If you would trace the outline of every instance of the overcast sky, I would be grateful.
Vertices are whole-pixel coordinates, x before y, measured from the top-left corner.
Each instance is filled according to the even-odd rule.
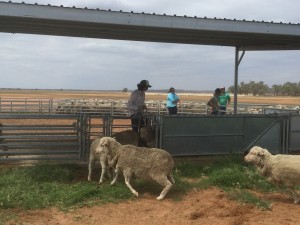
[[[148,79],[153,89],[167,89],[173,85],[176,89],[193,90],[213,90],[217,87],[234,85],[234,61],[235,49],[230,47],[217,47],[213,46],[120,41],[99,39],[64,37],[20,34],[0,33],[0,60],[1,88],[71,89],[110,90],[135,89],[138,82],[143,79]],[[182,15],[213,18],[241,19],[271,22],[300,23],[300,0],[270,0],[266,1],[256,0],[184,0],[87,0],[83,1],[21,0],[12,0],[12,2],[19,2],[58,5],[82,7],[105,9],[129,11],[173,15]],[[300,82],[300,50],[296,51],[282,51],[246,52],[239,69],[239,82],[262,81],[271,87],[274,84],[282,84],[286,82]]]

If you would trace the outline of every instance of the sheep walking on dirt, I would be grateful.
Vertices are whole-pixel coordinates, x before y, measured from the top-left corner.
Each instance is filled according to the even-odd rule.
[[[172,187],[176,183],[171,173],[174,166],[174,162],[172,156],[167,152],[161,149],[153,148],[148,148],[138,147],[131,145],[122,145],[114,139],[109,137],[103,137],[100,141],[100,146],[102,154],[106,155],[108,159],[111,166],[115,167],[115,175],[114,180],[110,183],[113,185],[117,180],[119,171],[122,171],[125,179],[125,183],[127,186],[136,197],[138,197],[138,193],[130,184],[130,180],[133,175],[139,178],[147,179],[151,179],[155,181],[161,185],[165,187],[157,198],[157,200],[162,200]]]
[[[250,151],[244,158],[245,162],[252,163],[255,165],[260,174],[266,177],[268,181],[278,186],[282,186],[286,187],[291,194],[294,199],[294,204],[298,204],[300,202],[300,198],[295,189],[297,185],[300,185],[300,155],[284,155],[280,154],[276,155],[272,155],[269,151],[258,146],[254,146]]]

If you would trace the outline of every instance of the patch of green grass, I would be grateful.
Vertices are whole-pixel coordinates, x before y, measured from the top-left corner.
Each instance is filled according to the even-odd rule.
[[[97,202],[103,203],[117,201],[131,198],[132,196],[124,185],[117,185],[113,188],[110,187],[109,182],[99,186],[96,182],[86,182],[82,181],[74,182],[76,176],[83,167],[74,164],[38,165],[40,164],[28,167],[5,169],[0,172],[0,204],[1,208],[22,208],[26,209],[43,208],[51,206],[56,206],[64,208],[75,205],[88,204],[91,200]]]
[[[228,157],[221,160],[214,161],[214,162],[208,165],[201,167],[200,164],[192,164],[188,162],[180,162],[176,168],[176,174],[191,178],[201,178],[188,187],[200,188],[203,189],[212,186],[216,186],[227,192],[229,196],[234,197],[235,200],[246,203],[254,205],[262,209],[270,209],[270,203],[260,199],[249,192],[246,191],[246,189],[251,189],[263,192],[273,192],[277,190],[274,186],[266,181],[265,178],[258,174],[253,166],[244,165],[242,161],[237,157]]]
[[[28,209],[43,208],[52,206],[67,210],[72,207],[89,206],[111,202],[116,202],[134,198],[122,179],[120,178],[116,185],[111,187],[108,181],[101,185],[96,182],[87,182],[87,168],[74,164],[37,164],[33,166],[2,169],[0,171],[0,209],[19,208]],[[173,173],[176,183],[167,196],[176,201],[180,200],[188,190],[195,189],[204,189],[212,186],[216,186],[228,192],[229,195],[234,195],[241,201],[259,206],[265,204],[255,199],[255,195],[251,197],[251,193],[243,192],[247,189],[252,189],[265,192],[268,192],[276,190],[273,186],[266,182],[265,179],[256,173],[253,167],[244,165],[241,160],[235,157],[229,157],[204,165],[200,163],[184,161],[176,163],[176,165]],[[161,186],[153,182],[132,179],[132,186],[141,194],[147,192],[158,196],[162,189]],[[237,190],[241,190],[240,193],[233,194]]]

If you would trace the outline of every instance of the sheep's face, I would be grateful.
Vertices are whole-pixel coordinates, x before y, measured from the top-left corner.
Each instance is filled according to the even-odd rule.
[[[270,154],[267,150],[257,146],[256,146],[252,148],[249,152],[244,158],[244,161],[250,163],[252,163],[256,165],[259,165],[264,157],[268,154]]]
[[[112,142],[112,140],[116,140],[115,139],[108,137],[104,137],[100,139],[100,143],[97,149],[96,148],[96,153],[101,154],[108,154],[110,151],[111,146]]]

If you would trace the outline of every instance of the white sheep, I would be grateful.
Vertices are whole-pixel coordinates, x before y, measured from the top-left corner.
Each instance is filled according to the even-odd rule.
[[[107,159],[106,157],[102,157],[100,153],[98,152],[101,136],[93,141],[90,147],[89,165],[88,170],[88,181],[91,181],[92,173],[93,168],[96,160],[99,159],[100,164],[101,168],[101,173],[99,183],[103,183],[105,172],[110,178],[110,167],[108,166]],[[133,145],[138,146],[139,140],[139,135],[136,131],[130,130],[126,130],[121,132],[115,133],[115,134],[111,136],[114,138],[120,143],[124,145],[129,144]],[[145,142],[148,147],[154,147],[155,145],[155,136],[151,128],[152,127],[142,127],[141,130],[140,136],[141,140]]]
[[[254,146],[244,158],[245,162],[251,163],[255,165],[260,174],[266,177],[268,181],[278,186],[282,186],[286,187],[291,194],[294,199],[294,204],[299,204],[300,200],[299,196],[295,190],[296,186],[300,184],[300,155],[284,155],[280,154],[276,155],[272,155],[269,151],[258,146]]]
[[[100,138],[96,138],[92,143],[90,147],[89,163],[88,170],[88,181],[91,181],[93,168],[96,160],[99,159],[99,160],[101,167],[101,174],[99,182],[100,184],[102,183],[104,179],[104,175],[106,171],[107,171],[107,175],[111,178],[111,174],[110,174],[109,170],[107,170],[107,165],[108,167],[107,159],[104,157],[100,157],[102,156],[98,153],[100,141]]]
[[[148,148],[138,147],[131,145],[122,145],[113,138],[109,137],[103,137],[100,141],[100,151],[104,154],[106,154],[109,161],[110,165],[115,167],[115,177],[111,184],[112,186],[117,180],[119,171],[122,171],[125,179],[125,183],[127,186],[136,197],[138,197],[138,192],[131,187],[130,183],[130,179],[133,175],[138,178],[149,179],[156,181],[156,182],[161,185],[165,187],[157,198],[157,200],[162,200],[171,188],[175,183],[175,181],[171,174],[174,166],[174,162],[172,156],[167,152],[161,149],[153,148]]]

